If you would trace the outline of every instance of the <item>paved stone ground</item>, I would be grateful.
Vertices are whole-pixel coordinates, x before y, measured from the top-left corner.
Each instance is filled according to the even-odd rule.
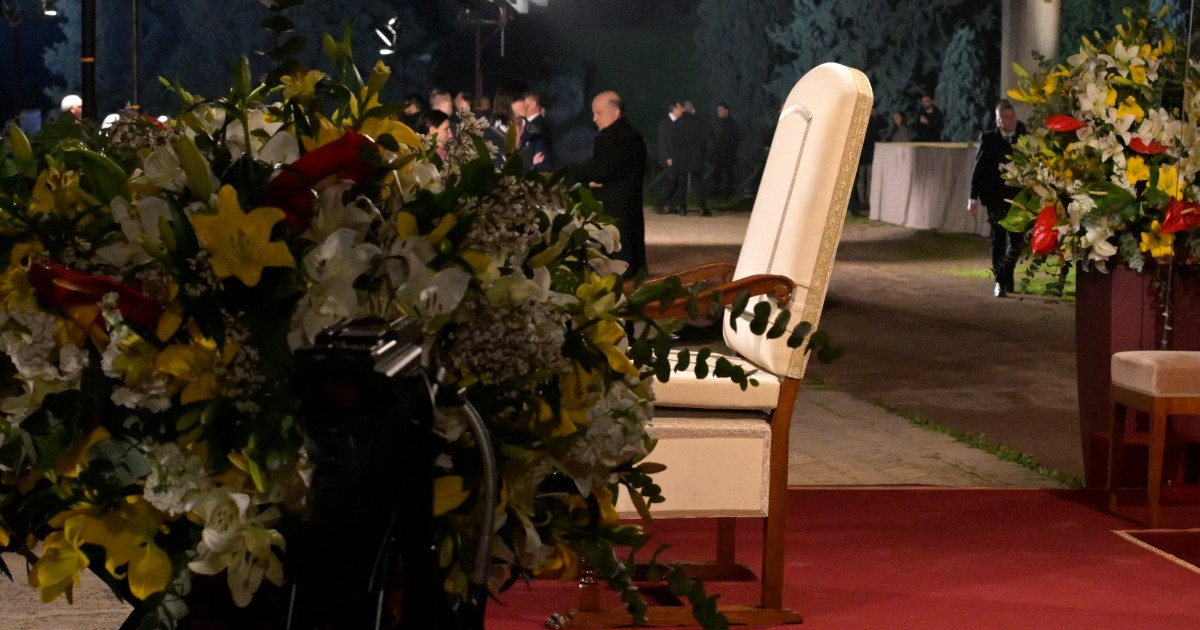
[[[1063,487],[1060,483],[1038,475],[1023,467],[957,441],[945,434],[916,426],[904,418],[843,392],[804,387],[799,395],[790,434],[789,485],[840,486],[926,485],[961,487]]]

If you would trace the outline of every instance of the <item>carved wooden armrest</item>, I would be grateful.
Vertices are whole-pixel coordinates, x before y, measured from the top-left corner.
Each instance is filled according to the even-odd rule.
[[[693,295],[684,295],[670,302],[647,306],[646,314],[654,319],[674,319],[688,316],[688,304],[692,304],[701,311],[706,310],[718,297],[722,306],[729,306],[743,292],[748,292],[751,296],[770,295],[782,306],[790,302],[795,286],[794,281],[786,276],[770,274],[759,274],[731,281],[734,265],[726,263],[714,263],[647,280],[644,284],[651,285],[660,283],[676,277],[686,291],[690,288],[700,289]],[[625,283],[624,290],[627,295],[634,291],[633,283]]]

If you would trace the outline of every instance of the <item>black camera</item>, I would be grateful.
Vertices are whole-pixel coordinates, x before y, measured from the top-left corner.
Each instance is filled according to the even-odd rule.
[[[442,589],[433,548],[433,458],[439,453],[432,429],[435,386],[422,367],[421,331],[415,320],[368,318],[339,321],[319,334],[313,346],[296,351],[295,391],[301,403],[300,416],[309,458],[315,466],[307,499],[309,516],[299,532],[289,537],[285,568],[294,588],[288,626],[290,630],[436,629],[460,627]]]

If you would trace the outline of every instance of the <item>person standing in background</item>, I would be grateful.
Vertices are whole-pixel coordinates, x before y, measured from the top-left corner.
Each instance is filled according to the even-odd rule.
[[[678,213],[678,208],[672,206],[676,197],[676,190],[680,185],[680,179],[675,167],[671,143],[671,132],[673,124],[684,114],[683,105],[677,100],[671,102],[668,107],[667,117],[660,121],[657,132],[657,153],[660,164],[664,167],[662,188],[654,210],[659,213]]]
[[[713,177],[711,188],[713,198],[726,199],[734,195],[736,183],[735,170],[740,140],[740,128],[737,122],[732,116],[730,106],[723,102],[717,105],[716,118],[711,133]]]
[[[1023,246],[1024,234],[1007,231],[1000,223],[1007,215],[1010,205],[1009,201],[1020,189],[1008,185],[1001,175],[1001,165],[1008,161],[1013,144],[1020,135],[1027,133],[1024,124],[1018,120],[1012,102],[1002,98],[995,107],[996,128],[984,132],[980,137],[973,170],[967,211],[973,216],[977,215],[980,203],[984,204],[991,233],[991,248],[992,268],[995,276],[994,297],[1004,297],[1015,290],[1015,265]]]
[[[921,142],[941,142],[944,123],[944,114],[936,105],[931,94],[925,93],[921,98],[921,102],[915,115],[915,122],[913,126],[914,140]]]
[[[550,126],[543,107],[541,94],[535,90],[531,90],[525,97],[525,110],[526,114],[525,133],[527,137],[527,141],[535,154],[539,153],[543,155],[542,161],[535,166],[535,170],[542,172],[552,172],[554,167]]]
[[[707,136],[702,125],[695,115],[687,112],[687,107],[685,103],[683,114],[670,126],[669,143],[673,168],[678,178],[672,205],[681,215],[686,216],[689,193],[696,195],[699,208],[703,216],[711,216],[707,203],[704,181],[705,155]]]
[[[574,168],[575,179],[590,189],[597,200],[603,204],[605,213],[613,217],[620,236],[620,250],[612,256],[629,264],[624,276],[629,279],[646,266],[643,203],[643,185],[647,154],[644,139],[625,118],[623,101],[614,90],[599,93],[592,101],[593,120],[599,131],[594,141],[592,158]]]

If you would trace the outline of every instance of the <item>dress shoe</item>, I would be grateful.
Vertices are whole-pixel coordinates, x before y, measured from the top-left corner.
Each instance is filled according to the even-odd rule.
[[[994,288],[994,296],[998,298],[1007,297],[1007,291],[1002,283],[996,282]]]

